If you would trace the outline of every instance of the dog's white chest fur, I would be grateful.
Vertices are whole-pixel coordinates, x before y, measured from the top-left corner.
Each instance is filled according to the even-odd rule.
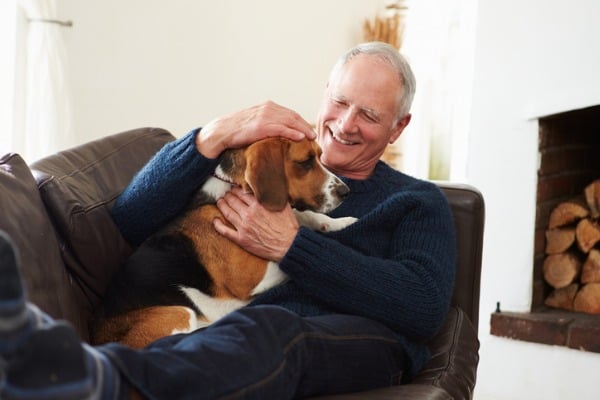
[[[232,188],[232,184],[229,183],[215,177],[210,177],[205,183],[202,187],[201,191],[205,194],[210,196],[216,200],[225,195]]]
[[[246,305],[251,302],[233,298],[218,298],[210,296],[194,288],[186,287],[179,287],[188,298],[201,312],[208,321],[207,325],[219,319],[229,313]],[[266,271],[264,276],[257,286],[251,292],[253,297],[265,291],[282,283],[288,279],[287,275],[281,271],[278,264],[274,262],[268,262]]]

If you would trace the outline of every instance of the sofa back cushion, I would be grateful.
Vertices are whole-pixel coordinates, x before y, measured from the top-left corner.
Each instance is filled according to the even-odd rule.
[[[110,208],[116,198],[128,184],[140,168],[166,143],[174,139],[170,133],[162,129],[148,128],[142,128],[108,136],[36,161],[31,167],[38,184],[40,193],[57,233],[63,260],[77,283],[82,289],[88,301],[90,312],[96,307],[111,277],[132,250],[131,246],[124,240],[110,216]]]
[[[462,309],[467,315],[477,331],[479,318],[480,286],[485,218],[485,201],[479,190],[471,185],[458,183],[444,182],[438,182],[438,186],[442,189],[448,200],[453,212],[457,239],[457,257],[455,285],[452,300],[452,304]]]
[[[78,306],[83,300],[82,292],[71,284],[72,280],[62,261],[56,236],[39,194],[37,186],[28,166],[20,156],[10,152],[0,158],[0,229],[8,233],[17,248],[21,265],[21,271],[29,299],[55,318],[65,318],[71,321],[84,339],[86,322]]]

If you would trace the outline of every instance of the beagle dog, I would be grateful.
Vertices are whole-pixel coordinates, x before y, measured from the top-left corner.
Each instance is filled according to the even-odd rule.
[[[188,332],[210,324],[228,313],[249,303],[255,296],[287,280],[287,276],[279,269],[278,264],[253,255],[217,233],[212,225],[215,218],[225,220],[214,203],[235,185],[247,192],[251,192],[264,207],[270,210],[280,210],[290,203],[300,224],[319,231],[332,231],[342,229],[357,220],[351,217],[333,219],[323,214],[337,207],[348,193],[348,187],[319,162],[321,151],[316,142],[307,140],[297,142],[280,138],[268,138],[239,149],[231,149],[223,153],[213,175],[198,192],[188,208],[159,232],[149,238],[136,250],[112,279],[92,327],[92,343],[120,342],[135,348],[140,348],[161,337]]]

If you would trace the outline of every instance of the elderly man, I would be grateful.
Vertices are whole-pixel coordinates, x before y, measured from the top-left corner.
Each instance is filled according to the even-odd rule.
[[[160,339],[141,351],[113,343],[94,348],[79,343],[69,326],[52,321],[25,300],[10,239],[1,236],[0,331],[0,357],[4,380],[0,388],[1,398],[124,398],[134,391],[148,398],[232,398],[283,399],[370,389],[410,381],[430,357],[425,343],[439,330],[448,309],[454,280],[455,240],[451,212],[442,193],[433,184],[402,174],[379,160],[387,145],[396,141],[410,121],[410,108],[416,85],[409,65],[395,49],[383,43],[365,43],[346,52],[332,69],[318,115],[316,131],[296,113],[271,101],[215,120],[164,147],[143,168],[117,200],[111,214],[124,237],[133,244],[139,244],[175,216],[210,175],[224,149],[240,147],[266,137],[280,136],[295,140],[316,138],[323,151],[320,161],[347,184],[351,191],[341,206],[329,214],[333,217],[352,216],[359,219],[349,229],[323,234],[299,227],[289,206],[277,213],[264,209],[252,195],[234,188],[216,203],[232,226],[215,219],[215,230],[261,258],[277,261],[290,280],[256,297],[249,305],[230,314],[205,329]],[[61,358],[53,359],[56,343],[62,343]]]

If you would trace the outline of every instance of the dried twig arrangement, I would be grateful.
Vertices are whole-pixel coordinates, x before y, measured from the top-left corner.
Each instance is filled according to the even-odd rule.
[[[386,12],[387,16],[382,17],[378,15],[371,21],[367,19],[364,21],[363,28],[364,41],[380,41],[388,43],[398,49],[400,49],[402,42],[402,34],[403,30],[402,21],[402,12],[408,8],[404,5],[404,1],[400,0],[389,3],[386,7]]]
[[[378,15],[372,21],[365,19],[363,26],[363,35],[365,41],[379,41],[387,43],[399,50],[402,44],[403,23],[403,13],[407,8],[404,4],[404,0],[397,0],[388,3],[385,8],[385,15],[387,16],[382,17]],[[402,160],[402,154],[400,149],[396,145],[391,145],[386,147],[385,151],[382,155],[381,159],[393,167],[400,168]]]

